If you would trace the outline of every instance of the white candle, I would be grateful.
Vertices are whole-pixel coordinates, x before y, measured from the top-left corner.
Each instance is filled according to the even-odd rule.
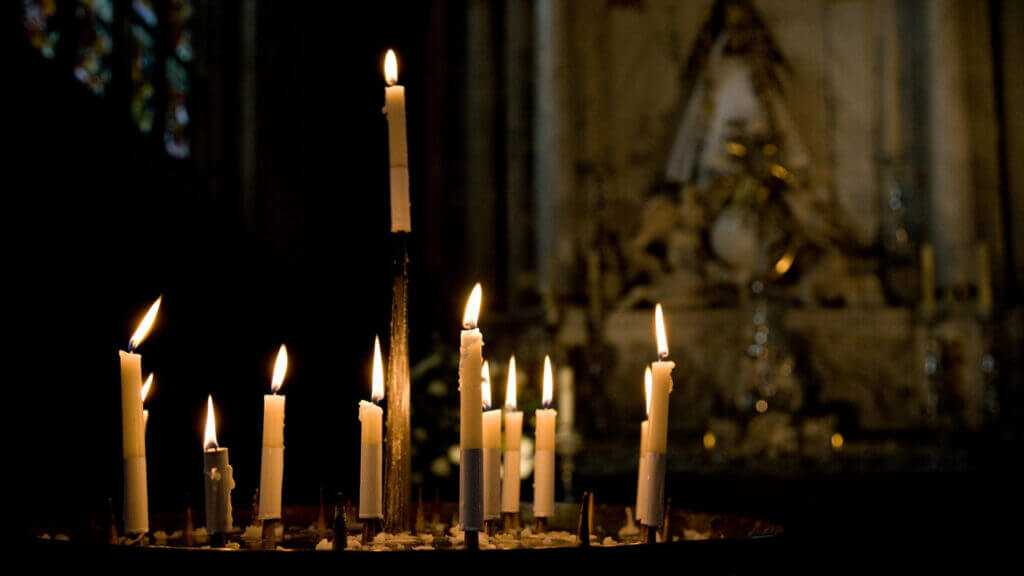
[[[642,422],[641,427],[641,435],[639,455],[637,495],[635,513],[636,519],[643,523],[644,515],[646,511],[647,501],[647,484],[646,447],[648,435],[649,422],[646,417]],[[650,366],[645,368],[645,401],[646,409],[645,416],[649,416],[652,385],[652,374]]]
[[[143,420],[144,436],[148,427],[149,411],[145,407],[145,402],[152,385],[154,377],[153,373],[150,373],[142,387],[141,394],[141,401],[143,404]]]
[[[285,411],[285,395],[277,395],[283,383],[288,363],[286,347],[282,344],[276,358],[271,387],[272,393],[264,396],[263,439],[261,465],[261,473],[259,499],[259,520],[281,519],[281,500],[282,496],[284,439],[283,435]]]
[[[231,492],[235,486],[233,478],[233,469],[229,463],[227,447],[219,447],[216,437],[215,418],[211,394],[208,398],[208,408],[204,441],[204,472],[206,515],[206,528],[212,534],[227,534],[233,529]]]
[[[515,357],[512,356],[509,363],[504,419],[505,435],[501,511],[507,513],[518,513],[520,509],[520,455],[523,413],[517,410],[516,393],[516,370]]]
[[[464,531],[479,531],[483,529],[483,485],[482,397],[481,383],[482,377],[482,352],[483,340],[477,324],[482,295],[479,282],[474,288],[467,303],[461,336],[459,374],[460,386],[460,518]]]
[[[372,379],[371,402],[359,401],[359,419],[362,424],[361,443],[359,516],[362,519],[377,519],[383,517],[382,497],[383,457],[382,449],[383,433],[383,410],[379,405],[384,395],[384,377],[379,338],[375,338]]]
[[[134,353],[134,349],[140,345],[154,322],[162,300],[162,296],[156,300],[142,320],[131,338],[129,351],[120,351],[123,456],[124,468],[124,505],[123,516],[125,532],[131,534],[143,534],[149,531],[146,454],[145,445],[145,418],[143,413],[142,398],[141,355]]]
[[[491,520],[500,518],[501,508],[501,493],[500,486],[501,464],[501,409],[491,409],[492,402],[489,364],[484,361],[482,381],[482,392],[483,408],[482,423],[484,502],[484,520]]]
[[[391,214],[392,232],[409,232],[411,228],[409,191],[408,158],[407,148],[404,87],[397,84],[397,61],[393,50],[388,50],[385,60],[385,78],[388,85],[385,90],[385,105],[383,111],[386,116],[388,125],[391,204]]]
[[[661,304],[656,304],[655,319],[659,361],[654,362],[652,368],[652,385],[646,453],[647,501],[644,523],[648,526],[661,526],[664,520],[664,482],[666,458],[669,402],[672,385],[671,373],[675,363],[665,360],[669,353]]]
[[[545,356],[544,365],[543,388],[543,408],[536,410],[536,444],[534,478],[534,513],[537,518],[554,516],[555,436],[557,411],[550,408],[553,396],[553,375],[549,356]]]

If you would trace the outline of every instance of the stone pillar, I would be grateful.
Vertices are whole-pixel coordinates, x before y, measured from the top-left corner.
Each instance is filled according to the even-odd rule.
[[[507,252],[506,301],[510,312],[522,310],[522,295],[527,288],[532,289],[532,285],[527,285],[530,271],[535,264],[530,249],[530,207],[532,190],[530,168],[530,94],[533,65],[531,47],[531,5],[521,0],[505,0],[504,58],[505,90],[505,225],[507,232]]]
[[[536,50],[534,136],[534,167],[536,242],[536,256],[538,272],[538,288],[542,295],[553,298],[563,293],[571,274],[574,251],[570,229],[571,224],[565,217],[573,181],[573,163],[569,111],[570,72],[567,51],[570,3],[562,0],[537,0],[535,7],[535,46]]]
[[[972,198],[970,143],[965,94],[965,63],[962,57],[957,5],[955,0],[935,0],[925,4],[925,20],[928,70],[929,138],[930,236],[936,252],[936,283],[940,290],[965,288],[973,278],[972,255],[975,235],[974,204]]]

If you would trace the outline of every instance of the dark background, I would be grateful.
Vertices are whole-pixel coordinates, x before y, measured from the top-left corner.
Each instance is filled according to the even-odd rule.
[[[382,62],[387,47],[396,48],[406,89],[413,219],[410,317],[413,361],[425,355],[435,338],[455,347],[463,298],[472,282],[454,255],[463,241],[460,196],[447,193],[461,149],[459,35],[447,34],[460,10],[431,3],[322,3],[314,10],[286,9],[285,4],[259,3],[256,182],[247,192],[241,180],[237,2],[222,2],[207,21],[218,26],[196,32],[208,68],[195,74],[193,110],[197,134],[192,158],[181,161],[164,155],[159,135],[141,136],[130,122],[123,90],[112,86],[110,98],[94,98],[57,61],[45,60],[25,42],[17,3],[8,3],[3,12],[3,53],[8,61],[3,227],[7,333],[7,389],[12,391],[8,437],[19,453],[7,469],[20,480],[17,502],[27,530],[69,531],[84,519],[101,518],[107,497],[119,508],[122,481],[118,355],[152,300],[165,296],[156,325],[142,347],[143,373],[156,372],[147,438],[151,513],[182,510],[188,492],[201,510],[201,444],[207,394],[214,395],[220,444],[229,447],[236,480],[235,506],[244,507],[258,482],[263,394],[268,393],[272,363],[282,341],[288,348],[285,504],[315,504],[319,488],[358,496],[358,401],[368,397],[373,334],[388,334],[391,256]],[[1016,457],[994,448],[981,454],[974,472],[887,474],[882,470],[855,470],[829,477],[672,477],[668,490],[679,506],[757,515],[784,522],[790,534],[828,540],[839,534],[975,537],[991,534],[1019,511]],[[608,502],[626,505],[632,496],[636,477],[580,479]],[[457,498],[457,475],[439,487],[445,499]]]

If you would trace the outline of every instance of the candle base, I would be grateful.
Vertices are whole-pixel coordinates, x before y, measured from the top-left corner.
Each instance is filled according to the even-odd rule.
[[[641,524],[641,532],[643,543],[648,544],[655,544],[657,541],[658,526],[649,526],[645,524]]]
[[[494,536],[496,530],[496,526],[497,520],[485,520],[484,525],[484,530],[486,534],[490,537]]]
[[[277,538],[276,534],[278,526],[282,525],[281,520],[279,519],[264,519],[262,523],[261,548],[265,550],[276,550]]]
[[[535,533],[538,534],[545,533],[547,530],[547,517],[537,517],[535,525]]]
[[[507,533],[518,532],[521,527],[521,520],[519,512],[502,512],[503,524],[503,530]]]
[[[479,532],[475,531],[465,531],[464,536],[465,546],[467,550],[479,550]]]
[[[367,518],[362,520],[362,545],[364,546],[371,545],[376,535],[380,530],[381,522],[381,518]]]
[[[222,548],[226,547],[227,542],[227,538],[225,534],[221,533],[212,533],[210,535],[209,544],[211,548]]]
[[[580,505],[577,530],[577,536],[578,546],[583,547],[589,547],[590,543],[590,506],[591,508],[590,494],[584,492],[584,496]]]

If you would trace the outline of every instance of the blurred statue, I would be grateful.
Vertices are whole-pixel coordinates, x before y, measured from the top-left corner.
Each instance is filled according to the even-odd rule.
[[[843,229],[836,223],[824,189],[808,186],[809,156],[782,99],[781,73],[789,69],[765,24],[749,0],[717,0],[702,27],[683,76],[690,93],[666,163],[665,181],[682,187],[678,204],[663,196],[649,200],[640,229],[625,248],[626,274],[636,286],[621,304],[628,307],[642,300],[659,300],[685,306],[713,304],[716,286],[733,286],[744,292],[753,280],[773,281],[790,274],[788,293],[792,299],[805,303],[879,303],[882,288],[856,281],[847,274],[845,260],[836,246]]]

